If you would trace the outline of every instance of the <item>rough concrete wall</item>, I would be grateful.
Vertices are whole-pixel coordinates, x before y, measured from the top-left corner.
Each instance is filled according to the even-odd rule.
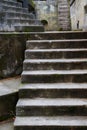
[[[57,7],[58,9],[57,2],[59,1],[55,0],[54,1],[52,0],[53,1],[50,0],[49,2],[43,1],[39,1],[35,2],[37,15],[37,18],[41,20],[45,20],[49,23],[48,24],[45,28],[47,30],[58,30],[58,14]]]
[[[22,66],[24,57],[24,52],[26,44],[27,37],[26,35],[18,34],[10,34],[6,33],[8,34],[0,34],[0,79],[3,78],[17,75],[21,74],[22,70]]]
[[[87,0],[76,0],[72,6],[71,7],[71,20],[72,30],[77,30],[78,26],[77,28],[78,24],[77,26],[79,20],[79,29],[83,29],[84,27],[85,20],[84,22],[85,18],[85,14],[84,7],[87,3]]]

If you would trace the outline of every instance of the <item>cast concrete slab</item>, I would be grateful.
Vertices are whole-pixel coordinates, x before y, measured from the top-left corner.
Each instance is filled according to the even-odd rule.
[[[61,98],[52,99],[46,98],[38,98],[34,99],[36,98],[32,99],[26,99],[28,98],[24,99],[20,99],[18,102],[17,107],[21,106],[25,107],[23,106],[38,106],[36,107],[41,106],[58,106],[56,107],[61,106],[80,106],[78,107],[83,106],[87,106],[87,99],[78,99],[64,98],[65,99]]]
[[[84,58],[82,59],[37,59],[39,60],[33,59],[28,60],[30,59],[28,59],[24,60],[24,63],[38,63],[36,64],[43,63],[74,63],[83,62],[87,62],[87,61],[86,57],[84,60]]]
[[[75,74],[76,75],[81,74],[79,75],[83,74],[87,74],[87,70],[37,70],[39,71],[36,70],[34,71],[23,71],[22,75],[54,75],[58,74],[62,75],[60,74],[66,75],[70,75]]]
[[[21,81],[20,77],[13,77],[15,78],[3,79],[5,80],[0,80],[0,96],[6,95],[11,93],[18,92],[19,87],[21,83]]]
[[[53,88],[58,89],[87,89],[87,84],[85,83],[50,83],[52,84],[48,83],[43,83],[45,84],[41,83],[40,84],[38,83],[34,84],[21,84],[21,85],[20,89],[55,89]]]
[[[31,89],[87,89],[87,84],[85,83],[50,83],[52,84],[48,83],[43,83],[45,84],[41,83],[40,84],[38,83],[34,84],[21,84],[20,90],[21,89],[28,89],[26,90]]]
[[[19,126],[86,126],[87,128],[87,117],[85,116],[57,116],[55,117],[16,117],[16,119],[14,125]]]

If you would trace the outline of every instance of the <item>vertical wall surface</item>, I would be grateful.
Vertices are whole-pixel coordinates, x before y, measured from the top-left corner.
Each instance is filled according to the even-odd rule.
[[[47,24],[49,25],[45,26],[46,30],[58,30],[58,17],[57,6],[58,8],[57,4],[57,0],[50,0],[44,1],[46,0],[42,1],[38,0],[40,1],[35,1],[37,15],[38,19],[42,20],[40,21],[45,20],[49,23]]]
[[[82,30],[87,28],[87,0],[75,0],[75,1],[71,7],[71,16],[72,30],[76,30],[81,29],[79,30],[83,29]]]
[[[69,0],[58,0],[58,25],[60,30],[71,30],[71,26],[70,13],[70,7]]]

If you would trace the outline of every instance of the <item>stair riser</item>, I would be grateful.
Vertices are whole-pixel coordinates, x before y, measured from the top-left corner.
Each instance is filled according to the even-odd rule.
[[[27,29],[29,33],[29,31],[33,32],[37,32],[38,29],[40,31],[38,32],[43,32],[44,31],[44,27],[42,26],[36,25],[28,26],[30,25],[26,26],[26,23],[25,26],[22,27],[22,30],[26,30],[27,33]],[[19,31],[21,27],[22,26],[19,25],[15,26],[15,31]]]
[[[53,32],[48,32],[46,33],[30,33],[29,39],[32,40],[51,40],[56,39],[54,40],[61,39],[87,39],[87,32],[73,32],[75,33],[71,32],[66,32],[68,33],[64,32],[58,32],[60,33],[56,32],[52,33]]]
[[[76,70],[81,69],[87,69],[87,62],[78,62],[72,63],[74,62],[68,63],[33,63],[29,62],[31,63],[24,63],[23,68],[23,70],[73,70],[71,69],[75,70],[76,68]]]
[[[78,116],[87,116],[87,106],[21,106],[23,107],[20,106],[16,108],[16,115],[19,116],[60,116],[64,115],[73,116],[77,115]],[[38,105],[38,102],[37,103]],[[49,102],[48,103],[49,105]]]
[[[19,94],[19,98],[87,98],[87,89],[20,89]]]
[[[29,48],[30,49],[57,49],[62,48],[60,49],[65,48],[87,48],[87,41],[77,41],[79,42],[75,41],[63,41],[65,42],[58,41],[60,42],[56,41],[58,42],[53,41],[51,42],[52,41],[46,42],[42,42],[44,41],[39,42],[41,41],[37,42],[38,41],[34,42],[27,42],[27,43],[26,45],[27,49]]]
[[[15,2],[9,1],[0,0],[1,3],[6,5],[9,6],[22,7],[22,4],[20,2],[16,2],[15,0]]]
[[[63,125],[59,126],[51,126],[53,125],[47,126],[42,125],[44,126],[42,126],[38,125],[40,126],[36,125],[38,126],[16,126],[15,125],[14,130],[87,130],[87,126],[79,126],[81,127],[77,126],[61,126]]]
[[[53,52],[37,52],[39,51],[35,52],[26,51],[25,54],[25,59],[52,59],[65,58],[87,58],[87,51],[72,51],[74,52],[70,51],[66,52],[65,51],[61,52],[62,51],[58,52],[60,51],[55,52],[51,51]]]
[[[3,7],[4,11],[9,11],[7,10],[11,11],[15,11],[16,10],[18,12],[22,13],[23,12],[28,13],[28,10],[24,8],[20,7],[22,8],[19,7],[18,9],[18,6],[13,7],[9,6],[11,7],[7,6],[5,6]]]
[[[72,82],[77,83],[85,83],[83,82],[87,83],[87,74],[53,74],[51,75],[24,75],[20,76],[22,77],[22,83],[59,83],[66,82],[64,83],[70,82],[74,83]]]

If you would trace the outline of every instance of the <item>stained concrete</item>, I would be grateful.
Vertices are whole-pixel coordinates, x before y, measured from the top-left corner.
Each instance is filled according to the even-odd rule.
[[[0,123],[0,130],[13,130],[13,121],[6,121],[8,122]]]
[[[1,96],[12,93],[13,92],[17,92],[21,82],[20,79],[21,81],[20,77],[13,77],[15,78],[10,78],[2,80],[0,80],[0,96]]]
[[[0,80],[0,122],[4,120],[8,120],[7,119],[15,117],[15,107],[18,100],[18,90],[20,86],[21,80],[20,82],[20,77],[13,77],[15,78],[3,79],[5,80]]]

